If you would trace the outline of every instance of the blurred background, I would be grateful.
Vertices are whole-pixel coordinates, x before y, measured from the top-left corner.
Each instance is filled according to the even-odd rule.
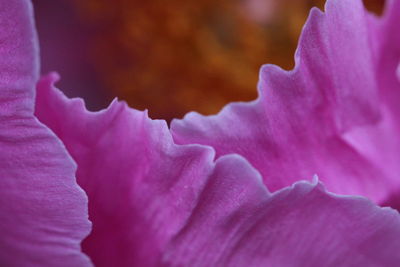
[[[60,72],[62,79],[57,85],[70,97],[83,96],[90,110],[98,110],[106,107],[114,97],[127,101],[130,106],[140,110],[149,109],[150,117],[166,119],[179,118],[186,113],[193,110],[205,114],[217,113],[227,102],[254,100],[257,96],[256,87],[259,69],[262,64],[269,63],[277,64],[285,69],[291,69],[294,64],[294,53],[299,35],[311,7],[316,6],[323,10],[324,0],[149,0],[145,1],[131,0],[57,0],[34,0],[35,13],[41,48],[42,74],[52,71]],[[377,14],[381,14],[385,0],[364,0],[367,8]]]

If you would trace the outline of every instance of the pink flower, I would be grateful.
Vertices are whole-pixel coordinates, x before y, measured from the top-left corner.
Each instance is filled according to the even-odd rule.
[[[114,101],[108,109],[96,113],[88,112],[80,99],[69,99],[52,86],[58,78],[56,74],[47,75],[38,82],[36,102],[33,95],[38,69],[37,43],[29,0],[3,0],[0,6],[0,114],[2,121],[0,132],[0,202],[0,264],[15,266],[84,266],[94,264],[98,266],[397,266],[400,262],[400,216],[396,210],[377,207],[399,190],[400,180],[396,178],[398,152],[396,103],[399,84],[396,72],[400,57],[400,35],[396,32],[400,8],[399,1],[391,1],[383,18],[376,18],[366,12],[359,0],[328,0],[325,14],[313,9],[303,32],[296,58],[296,68],[289,73],[271,65],[263,67],[259,86],[260,96],[256,102],[245,104],[231,104],[217,116],[205,117],[191,113],[182,121],[173,121],[171,133],[164,121],[148,119],[147,113],[128,108],[124,103]],[[75,184],[74,165],[68,153],[77,164],[76,181],[87,194],[89,210],[87,214],[85,193]],[[315,178],[311,183],[307,182],[315,173],[321,178],[328,190]],[[89,235],[88,213],[93,229]],[[82,251],[78,245],[83,238]]]

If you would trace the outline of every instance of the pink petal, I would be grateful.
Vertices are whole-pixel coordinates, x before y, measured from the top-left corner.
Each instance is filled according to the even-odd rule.
[[[371,42],[375,43],[374,47],[377,60],[376,73],[380,91],[380,99],[390,110],[396,117],[400,117],[400,110],[398,102],[400,98],[400,83],[396,75],[396,71],[400,62],[400,33],[399,29],[400,17],[400,1],[394,0],[387,0],[387,5],[385,9],[385,15],[382,19],[371,17],[371,26],[374,30],[374,35],[372,38]],[[397,118],[397,126],[399,126],[400,122]]]
[[[123,103],[115,102],[106,110],[92,114],[86,110],[82,101],[78,99],[70,100],[54,89],[52,83],[58,78],[54,74],[42,79],[38,86],[37,116],[58,135],[78,164],[78,182],[89,195],[89,212],[93,225],[93,231],[82,245],[97,266],[395,266],[400,260],[400,215],[395,211],[387,208],[381,209],[364,198],[336,196],[326,192],[320,184],[301,182],[272,194],[266,190],[257,171],[245,160],[237,155],[224,156],[213,163],[214,152],[211,148],[198,145],[179,146],[174,144],[165,122],[148,118],[146,113],[130,109]]]
[[[32,8],[29,1],[9,0],[1,1],[0,8],[0,120],[0,245],[0,266],[91,266],[89,258],[81,252],[80,242],[90,232],[90,224],[87,217],[87,197],[75,182],[75,166],[62,144],[51,131],[37,121],[33,114],[35,85],[38,78],[38,53],[36,33],[33,24]]]
[[[228,105],[216,116],[202,116],[196,113],[190,113],[182,120],[174,120],[171,127],[175,141],[180,144],[198,143],[213,146],[217,152],[217,157],[234,152],[242,155],[261,172],[265,183],[272,191],[285,187],[300,179],[306,179],[314,174],[318,175],[330,191],[343,194],[363,195],[377,202],[382,202],[395,187],[399,187],[400,157],[400,143],[396,123],[390,110],[383,109],[378,101],[382,92],[381,81],[377,76],[376,67],[380,60],[378,55],[379,47],[376,40],[380,28],[370,14],[366,12],[360,0],[332,0],[327,2],[325,14],[316,9],[312,10],[309,18],[303,30],[296,56],[296,68],[291,71],[285,71],[275,66],[266,65],[261,69],[259,87],[259,99],[250,103],[236,103]],[[391,27],[397,27],[399,16],[391,19]],[[358,140],[360,133],[370,143]],[[378,140],[381,133],[385,133],[385,140]],[[387,165],[380,163],[389,158],[391,163]],[[390,74],[395,78],[395,71],[393,67]],[[382,21],[388,21],[390,11]]]
[[[372,47],[377,62],[376,75],[379,86],[380,102],[377,101],[376,105],[381,107],[381,119],[378,123],[352,129],[343,136],[348,143],[378,168],[380,168],[386,177],[385,182],[390,179],[394,182],[386,197],[383,201],[384,205],[389,205],[400,210],[399,197],[400,188],[398,179],[400,155],[400,123],[399,119],[400,113],[398,102],[400,98],[400,83],[396,75],[399,71],[398,64],[400,60],[400,33],[397,26],[400,21],[400,1],[388,1],[384,17],[380,18],[370,15],[370,24],[373,34],[371,39],[374,41]]]

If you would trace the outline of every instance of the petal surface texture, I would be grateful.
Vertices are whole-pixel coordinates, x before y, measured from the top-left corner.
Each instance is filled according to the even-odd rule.
[[[37,115],[41,121],[51,128],[64,143],[78,165],[78,182],[89,196],[89,212],[93,225],[93,231],[83,244],[83,248],[97,266],[308,266],[397,266],[400,261],[400,217],[397,211],[387,208],[380,208],[365,198],[341,197],[326,192],[320,183],[301,182],[271,194],[262,182],[260,174],[240,155],[224,155],[214,162],[214,150],[209,147],[198,145],[175,145],[165,122],[149,119],[146,113],[130,109],[125,104],[114,101],[107,110],[94,113],[88,112],[80,99],[69,100],[51,85],[58,78],[53,74],[42,79],[38,86]]]
[[[298,180],[317,174],[329,190],[335,193],[366,196],[379,204],[385,201],[395,188],[400,187],[400,160],[399,115],[400,85],[395,73],[400,59],[400,34],[398,27],[400,20],[400,1],[389,1],[383,18],[378,18],[367,12],[360,0],[327,0],[324,13],[317,9],[313,9],[303,30],[295,57],[296,66],[292,71],[286,71],[272,65],[264,65],[260,71],[259,98],[255,101],[248,103],[235,103],[227,105],[218,115],[206,116],[191,112],[181,120],[173,120],[171,129],[175,142],[179,144],[189,144],[193,143],[209,145],[215,148],[217,157],[232,153],[237,153],[245,157],[262,174],[264,182],[272,192],[289,185]]]
[[[0,137],[0,266],[90,266],[91,262],[87,256],[81,252],[80,242],[90,233],[90,224],[88,220],[87,197],[81,188],[77,185],[75,177],[75,165],[62,144],[56,136],[33,116],[35,88],[39,72],[37,39],[33,23],[32,7],[30,1],[18,0],[0,0],[0,7]]]

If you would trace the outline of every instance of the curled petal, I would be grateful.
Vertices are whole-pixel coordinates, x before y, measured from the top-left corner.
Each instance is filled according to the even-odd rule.
[[[88,220],[86,195],[78,186],[74,177],[75,165],[67,153],[63,145],[50,130],[37,121],[33,114],[35,85],[38,78],[38,52],[36,35],[33,25],[32,7],[29,1],[17,0],[0,1],[0,120],[0,256],[0,266],[91,266],[89,258],[81,252],[80,243],[90,230],[90,224]]]
[[[379,101],[382,93],[382,79],[378,77],[376,67],[381,60],[379,36],[383,31],[379,23],[391,19],[391,25],[397,25],[398,17],[392,16],[394,5],[388,9],[384,18],[379,21],[365,10],[360,0],[332,0],[327,2],[324,14],[317,9],[313,9],[303,30],[295,57],[296,67],[291,71],[285,71],[275,66],[267,65],[260,70],[259,97],[255,102],[229,104],[217,116],[202,116],[196,113],[190,113],[182,120],[173,120],[171,128],[175,141],[180,144],[188,144],[195,143],[214,146],[218,156],[233,153],[242,155],[261,172],[265,183],[272,191],[288,186],[299,179],[305,179],[315,174],[319,176],[330,191],[343,194],[362,195],[380,203],[387,198],[392,189],[400,186],[398,175],[400,169],[398,164],[381,164],[384,159],[390,158],[392,163],[400,161],[400,143],[395,140],[399,134],[393,114],[388,108],[384,109]],[[360,146],[361,135],[366,135],[369,143]],[[374,139],[385,132],[385,140],[381,142]],[[391,78],[395,77],[395,67],[391,66]],[[372,150],[379,152],[372,157]],[[389,150],[384,149],[387,145],[391,146]],[[392,87],[385,90],[396,90]]]
[[[271,194],[263,185],[260,174],[240,155],[224,155],[214,162],[214,151],[209,147],[198,145],[175,145],[164,121],[150,120],[146,113],[130,109],[123,103],[114,101],[107,110],[91,113],[86,110],[82,101],[78,99],[69,100],[51,85],[58,78],[53,74],[42,79],[38,86],[37,116],[58,135],[78,164],[78,181],[89,197],[89,212],[93,225],[93,231],[83,244],[84,251],[88,253],[97,266],[393,266],[400,261],[400,216],[396,211],[386,208],[382,209],[363,198],[336,196],[326,192],[320,183],[299,182],[292,186]]]

